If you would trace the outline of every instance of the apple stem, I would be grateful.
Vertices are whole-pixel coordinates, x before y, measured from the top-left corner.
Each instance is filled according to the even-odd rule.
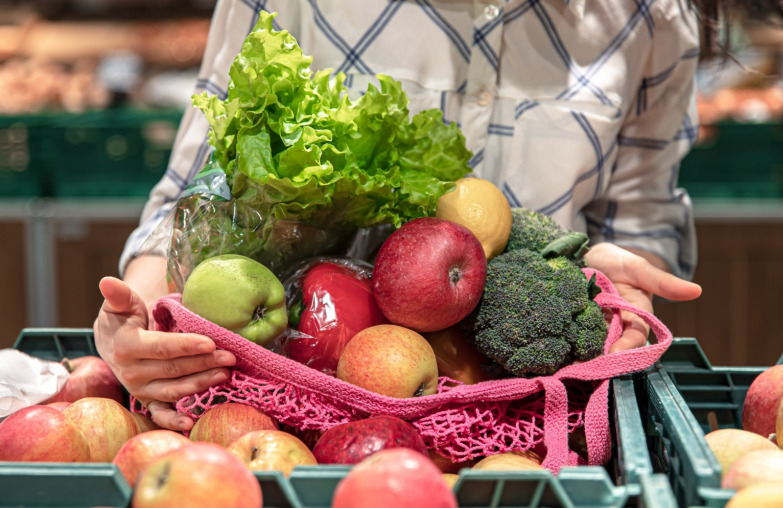
[[[425,390],[425,386],[424,383],[423,383],[418,386],[413,395],[413,397],[423,396]]]
[[[256,459],[258,454],[259,448],[255,446],[253,446],[251,452],[251,461]]]
[[[61,359],[61,364],[65,367],[68,373],[73,373],[74,369],[72,364],[68,358],[69,357],[63,357],[62,361]]]

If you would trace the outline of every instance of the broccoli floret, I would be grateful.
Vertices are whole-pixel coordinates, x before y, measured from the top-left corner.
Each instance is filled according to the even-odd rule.
[[[512,225],[508,243],[505,249],[507,252],[522,249],[526,249],[535,252],[539,252],[551,242],[569,232],[564,229],[549,216],[523,207],[512,208]]]
[[[501,254],[488,262],[484,294],[469,318],[463,322],[476,349],[503,366],[510,373],[521,376],[548,375],[576,359],[587,360],[600,354],[606,337],[606,324],[600,307],[591,299],[595,293],[592,284],[573,260],[560,256],[545,258],[540,254],[523,248]]]

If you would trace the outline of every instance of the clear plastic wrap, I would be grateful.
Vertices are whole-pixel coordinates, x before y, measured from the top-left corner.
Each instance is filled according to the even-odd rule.
[[[329,257],[319,257],[305,263],[297,269],[284,282],[289,313],[289,325],[299,333],[290,333],[286,342],[286,353],[288,357],[331,376],[336,372],[337,363],[342,350],[356,333],[368,327],[388,322],[380,310],[373,295],[371,283],[372,265],[356,259]]]

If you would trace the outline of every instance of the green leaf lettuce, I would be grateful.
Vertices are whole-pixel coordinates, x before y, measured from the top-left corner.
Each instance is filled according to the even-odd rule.
[[[342,72],[330,77],[330,70],[310,71],[311,58],[303,54],[295,39],[286,31],[276,31],[271,27],[274,15],[261,11],[257,25],[244,41],[241,51],[231,66],[228,92],[225,101],[206,93],[193,96],[193,102],[204,114],[210,125],[209,141],[214,148],[213,159],[225,170],[235,199],[256,210],[263,216],[304,222],[311,225],[343,225],[363,228],[383,224],[400,225],[410,219],[434,214],[439,196],[455,187],[453,182],[471,172],[468,163],[471,153],[465,146],[465,138],[455,124],[445,126],[440,109],[426,110],[411,117],[408,107],[409,101],[399,82],[386,75],[378,75],[379,88],[370,84],[362,96],[352,102],[348,97]]]

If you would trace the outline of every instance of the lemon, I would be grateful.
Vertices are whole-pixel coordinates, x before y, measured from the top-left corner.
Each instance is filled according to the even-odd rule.
[[[453,191],[445,193],[439,198],[436,217],[454,222],[464,226],[474,234],[482,245],[487,260],[503,252],[508,242],[510,234],[512,221],[510,204],[499,188],[487,180],[474,177],[466,177],[456,181],[456,187]]]

